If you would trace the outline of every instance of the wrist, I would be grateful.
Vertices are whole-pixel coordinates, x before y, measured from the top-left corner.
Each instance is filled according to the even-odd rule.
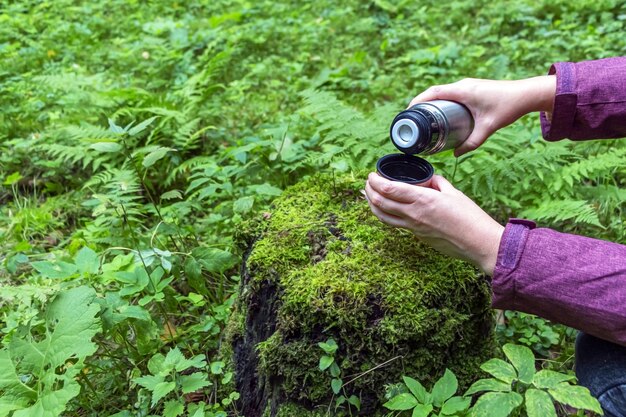
[[[526,99],[527,106],[526,111],[527,113],[534,112],[545,112],[550,113],[553,111],[555,95],[556,95],[556,75],[546,75],[520,80],[522,90],[521,92]]]
[[[488,233],[484,234],[481,239],[481,249],[479,252],[479,257],[475,262],[478,267],[486,274],[489,276],[493,276],[497,260],[501,240],[504,233],[505,227],[494,221],[493,222],[493,226],[489,229]]]

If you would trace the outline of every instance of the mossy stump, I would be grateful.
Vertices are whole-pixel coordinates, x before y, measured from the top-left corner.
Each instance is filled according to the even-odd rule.
[[[248,417],[288,417],[321,416],[334,407],[330,374],[319,370],[319,360],[323,352],[317,344],[331,337],[340,345],[335,357],[341,369],[345,394],[360,397],[362,412],[353,414],[372,416],[381,414],[386,384],[400,382],[402,374],[412,376],[429,386],[448,368],[455,372],[462,387],[476,377],[480,363],[494,355],[493,316],[490,308],[488,282],[472,266],[446,257],[422,244],[410,232],[385,226],[373,216],[359,190],[363,188],[363,178],[316,176],[288,189],[276,200],[270,213],[242,233],[241,238],[248,246],[242,269],[242,280],[239,299],[229,327],[231,345],[242,414]]]

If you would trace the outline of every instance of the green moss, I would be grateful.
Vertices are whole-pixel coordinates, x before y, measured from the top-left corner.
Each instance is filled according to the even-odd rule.
[[[476,373],[479,364],[493,354],[492,316],[489,304],[489,290],[486,280],[469,264],[446,257],[422,244],[409,232],[385,226],[373,216],[359,191],[363,186],[363,180],[350,177],[334,180],[320,176],[301,183],[289,189],[276,201],[269,220],[262,226],[264,230],[249,256],[247,266],[251,278],[244,292],[253,292],[266,282],[276,283],[281,290],[275,334],[257,346],[261,374],[281,380],[281,389],[287,399],[311,406],[330,400],[330,376],[318,370],[317,365],[322,352],[317,343],[333,336],[340,346],[337,356],[344,376],[360,375],[348,388],[348,393],[381,400],[385,383],[398,382],[402,375],[410,375],[430,384],[448,367],[458,375],[462,386],[466,386]],[[390,360],[390,365],[365,374],[367,370]]]

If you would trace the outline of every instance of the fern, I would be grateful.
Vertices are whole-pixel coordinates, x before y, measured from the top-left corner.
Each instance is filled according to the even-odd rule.
[[[601,154],[586,156],[582,159],[566,166],[560,171],[558,177],[555,179],[554,186],[557,191],[563,186],[562,182],[557,180],[560,178],[571,187],[580,182],[587,179],[591,179],[601,177],[611,177],[616,169],[626,166],[626,147],[619,149],[613,149]]]
[[[572,220],[577,223],[581,223],[602,228],[604,227],[600,222],[595,208],[585,200],[567,200],[563,201],[555,200],[546,200],[541,202],[539,206],[523,210],[519,215],[538,220],[545,220],[557,222]]]
[[[352,107],[344,104],[331,93],[314,90],[307,90],[301,93],[306,105],[301,109],[302,113],[309,114],[319,123],[317,130],[322,138],[322,144],[331,146],[325,149],[335,155],[347,154],[351,159],[353,166],[357,168],[371,167],[381,155],[380,148],[385,144],[389,144],[388,133],[388,124],[391,119],[377,120],[382,114],[388,114],[388,108],[381,109],[376,113],[376,117],[368,117]]]
[[[96,172],[104,163],[116,160],[122,160],[124,156],[120,154],[99,152],[91,147],[96,143],[101,142],[112,142],[118,139],[110,130],[97,126],[86,123],[79,125],[73,125],[48,132],[44,137],[45,143],[35,146],[35,150],[43,152],[53,159],[51,160],[63,166],[77,166],[87,170],[91,165],[91,172]]]
[[[142,203],[141,186],[135,172],[127,169],[110,169],[95,176],[85,183],[84,188],[93,191],[92,199],[85,202],[84,205],[92,209],[92,214],[95,219],[93,223],[105,236],[117,230],[120,235],[125,234],[120,230],[126,223],[130,227],[136,227],[145,215],[147,210]]]

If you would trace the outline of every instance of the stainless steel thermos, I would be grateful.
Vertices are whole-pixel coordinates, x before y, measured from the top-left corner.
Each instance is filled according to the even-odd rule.
[[[406,110],[399,113],[394,119],[391,125],[390,132],[391,142],[403,153],[386,155],[380,158],[377,163],[377,170],[380,175],[388,179],[413,184],[428,184],[434,172],[433,166],[424,159],[413,154],[431,154],[456,147],[468,138],[475,125],[470,111],[463,105],[455,102],[442,100],[435,100],[417,104]]]
[[[464,106],[456,102],[443,100],[434,100],[427,102],[419,103],[406,110],[399,113],[393,120],[390,130],[390,136],[393,143],[400,151],[406,154],[432,154],[456,147],[468,138],[474,126],[473,118],[469,110]]]

